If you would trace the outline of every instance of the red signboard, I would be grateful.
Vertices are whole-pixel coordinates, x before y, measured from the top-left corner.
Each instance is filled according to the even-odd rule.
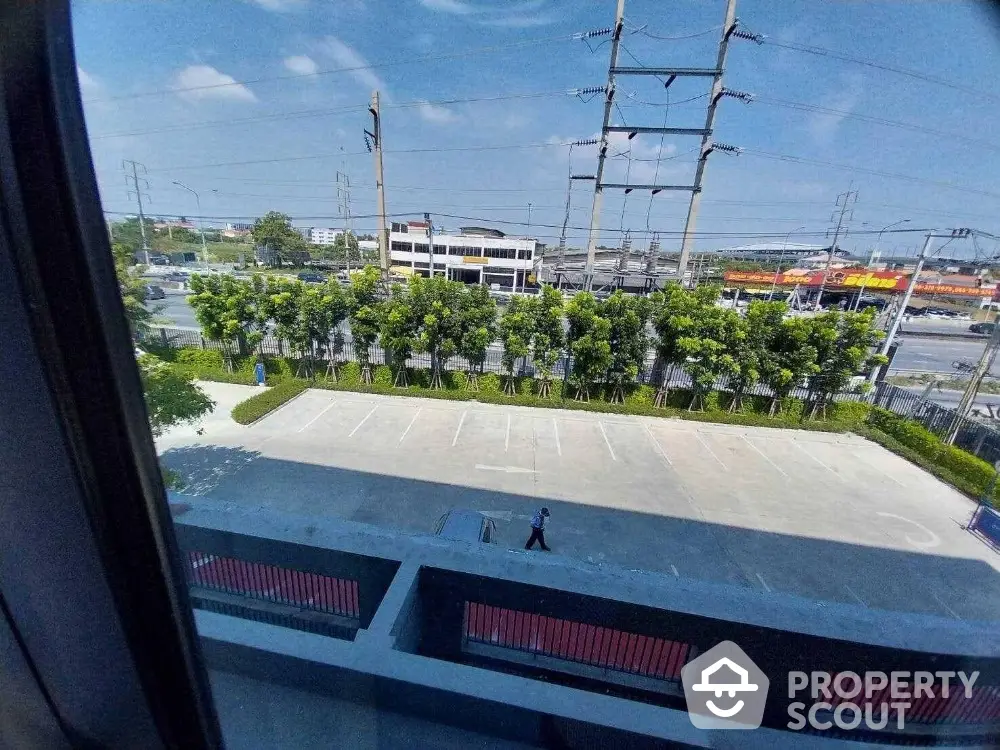
[[[909,282],[909,274],[887,271],[868,271],[856,269],[830,271],[825,285],[829,288],[859,288],[863,286],[869,291],[904,292]],[[755,284],[785,286],[800,285],[810,287],[820,287],[823,283],[824,270],[817,271],[804,269],[791,269],[782,273],[762,272],[726,271],[723,278],[727,283],[740,284]],[[995,289],[947,284],[917,283],[914,292],[919,295],[928,295],[935,294],[957,296],[992,297]]]

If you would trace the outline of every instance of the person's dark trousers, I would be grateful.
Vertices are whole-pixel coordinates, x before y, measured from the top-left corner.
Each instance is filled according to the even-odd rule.
[[[549,551],[549,547],[546,545],[544,537],[544,530],[532,527],[531,535],[525,546],[525,549],[531,549],[537,540],[540,544],[542,550]]]

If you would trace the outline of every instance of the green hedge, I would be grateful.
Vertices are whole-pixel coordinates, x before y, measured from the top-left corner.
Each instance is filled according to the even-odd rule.
[[[309,381],[301,380],[285,380],[263,392],[256,395],[236,405],[231,412],[232,418],[237,422],[244,425],[252,423],[273,411],[306,390],[310,385]]]

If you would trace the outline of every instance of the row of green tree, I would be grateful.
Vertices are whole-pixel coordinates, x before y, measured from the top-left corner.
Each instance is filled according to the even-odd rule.
[[[703,409],[706,395],[723,379],[732,393],[729,409],[739,410],[746,395],[760,383],[770,389],[772,415],[795,387],[805,384],[812,414],[820,413],[858,372],[885,361],[871,351],[881,337],[871,313],[828,312],[812,317],[790,317],[784,302],[752,302],[744,315],[718,305],[719,286],[702,286],[690,291],[674,284],[645,298],[616,292],[603,301],[583,291],[568,299],[547,285],[535,296],[514,296],[500,313],[487,288],[435,278],[414,277],[406,284],[385,285],[377,268],[368,267],[344,287],[332,280],[324,285],[309,285],[278,277],[241,279],[229,276],[192,277],[190,300],[205,336],[219,343],[229,367],[237,353],[258,355],[265,335],[272,331],[299,361],[298,376],[315,376],[317,362],[327,360],[327,372],[335,377],[346,321],[364,382],[371,382],[373,346],[381,344],[398,387],[407,386],[406,362],[416,351],[431,356],[431,387],[441,387],[441,374],[452,357],[462,357],[467,363],[470,385],[473,389],[492,345],[500,345],[506,392],[513,394],[517,364],[530,359],[537,373],[539,395],[549,396],[553,372],[562,357],[570,362],[568,378],[579,400],[588,400],[595,387],[606,387],[612,401],[621,401],[637,382],[651,348],[656,352],[660,380],[655,404],[665,404],[675,371],[684,371],[691,381],[690,409]]]

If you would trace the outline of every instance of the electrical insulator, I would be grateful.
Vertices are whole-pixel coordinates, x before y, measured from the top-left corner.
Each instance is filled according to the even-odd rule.
[[[574,38],[579,39],[585,39],[609,35],[615,31],[612,27],[574,34]]]
[[[738,155],[742,153],[743,149],[739,147],[721,143],[712,143],[712,149],[735,155]]]
[[[737,26],[732,32],[731,36],[741,39],[754,42],[759,45],[764,44],[764,39],[763,35],[757,34],[741,28]]]
[[[754,98],[754,94],[751,93],[738,91],[730,89],[724,87],[719,94],[720,97],[729,97],[737,99],[746,103],[751,103]]]

